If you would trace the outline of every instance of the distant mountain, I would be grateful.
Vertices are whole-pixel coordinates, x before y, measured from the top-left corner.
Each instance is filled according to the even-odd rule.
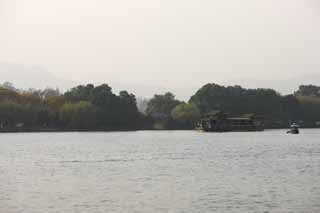
[[[42,89],[48,87],[54,87],[52,88],[58,87],[62,91],[63,91],[77,84],[76,83],[68,80],[58,78],[52,74],[41,67],[33,66],[27,66],[19,64],[15,64],[3,62],[0,62],[0,83],[6,82],[11,82],[17,88],[27,89],[28,88],[38,88]]]
[[[35,88],[43,89],[47,87],[51,87],[54,88],[58,87],[62,92],[80,84],[85,84],[92,83],[96,85],[106,83],[113,88],[113,92],[117,93],[122,90],[127,90],[127,91],[136,95],[136,97],[142,97],[151,98],[155,94],[161,94],[170,91],[177,93],[178,98],[183,98],[188,101],[189,96],[194,93],[195,90],[191,89],[178,89],[176,90],[165,86],[161,86],[154,84],[125,83],[121,82],[93,82],[88,79],[87,81],[77,82],[59,78],[55,76],[42,67],[36,66],[28,66],[20,64],[9,63],[5,62],[0,62],[0,84],[5,82],[9,82],[13,84],[16,88],[22,89]]]
[[[179,99],[181,99],[187,101],[189,100],[190,96],[194,94],[198,88],[199,87],[194,87],[194,88],[187,86],[184,88],[179,88],[171,87],[164,85],[162,86],[158,84],[143,83],[137,84],[139,83],[132,83],[110,82],[105,82],[109,84],[111,84],[110,85],[115,93],[119,92],[121,90],[127,90],[127,91],[136,95],[136,97],[146,98],[148,99],[152,98],[155,94],[163,94],[167,92],[171,92]]]
[[[4,62],[0,62],[0,84],[7,81],[12,83],[17,88],[25,89],[30,88],[38,88],[42,89],[46,87],[58,87],[62,92],[80,84],[94,83],[96,85],[103,83],[108,83],[116,94],[121,90],[125,90],[136,95],[136,97],[151,98],[155,94],[163,94],[169,91],[176,95],[177,99],[188,101],[191,96],[202,86],[207,83],[217,83],[221,85],[241,85],[247,88],[272,88],[284,95],[287,94],[291,94],[298,90],[300,85],[307,85],[311,84],[316,85],[320,85],[320,74],[313,74],[297,76],[298,75],[292,75],[292,77],[284,78],[275,77],[274,79],[262,79],[257,76],[250,78],[251,79],[245,78],[229,79],[227,76],[224,81],[217,82],[215,79],[210,79],[206,82],[197,84],[193,82],[188,82],[183,86],[176,86],[160,85],[153,82],[147,82],[143,83],[133,82],[110,81],[92,82],[88,79],[80,82],[75,82],[70,80],[58,78],[54,75],[42,67],[36,66],[29,66],[18,64]]]

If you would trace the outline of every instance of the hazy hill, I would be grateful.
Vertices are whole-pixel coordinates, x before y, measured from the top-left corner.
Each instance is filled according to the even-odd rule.
[[[10,63],[0,62],[0,84],[7,81],[13,83],[15,87],[20,88],[40,88],[42,89],[46,87],[59,87],[61,91],[63,91],[77,84],[76,83],[63,79],[58,78],[49,72],[44,69],[40,67],[32,66],[27,66],[19,64],[14,64]]]
[[[138,97],[151,98],[154,94],[158,94],[173,90],[177,95],[180,98],[187,100],[190,94],[192,94],[196,88],[170,88],[165,85],[161,86],[153,83],[154,82],[147,82],[142,84],[131,82],[133,83],[122,83],[120,79],[116,83],[116,81],[109,82],[111,81],[108,79],[102,79],[101,82],[91,82],[89,78],[84,82],[75,82],[70,80],[59,78],[54,75],[42,67],[36,66],[27,66],[20,64],[16,64],[4,62],[0,62],[0,83],[3,83],[7,81],[12,83],[16,88],[20,88],[24,89],[31,88],[38,88],[42,89],[46,87],[58,87],[61,91],[65,91],[77,85],[81,84],[85,84],[92,83],[96,85],[106,83],[110,85],[115,93],[117,93],[121,90],[126,90],[134,94]]]

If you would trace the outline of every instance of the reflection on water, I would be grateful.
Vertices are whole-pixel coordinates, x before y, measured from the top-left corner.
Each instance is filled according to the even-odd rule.
[[[34,133],[0,134],[0,212],[11,213],[21,212],[25,213],[44,212],[238,212],[320,212],[320,130],[302,130],[301,135],[288,135],[282,130],[246,133],[205,133],[193,131],[148,131],[105,133]]]

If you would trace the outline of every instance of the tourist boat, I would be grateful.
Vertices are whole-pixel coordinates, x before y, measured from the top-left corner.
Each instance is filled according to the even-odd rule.
[[[196,128],[196,129],[200,129],[207,132],[218,132],[239,131],[263,131],[264,129],[264,125],[262,119],[258,119],[257,116],[252,115],[247,117],[229,117],[225,114],[220,111],[215,111],[205,115],[199,122]]]

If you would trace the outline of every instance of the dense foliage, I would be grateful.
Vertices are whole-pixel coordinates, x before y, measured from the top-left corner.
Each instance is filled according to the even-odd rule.
[[[300,87],[299,85],[299,90],[294,93],[295,96],[309,96],[320,97],[320,88],[319,86],[311,85],[301,85]]]
[[[255,114],[265,118],[267,126],[274,127],[286,127],[289,123],[298,122],[307,126],[315,126],[316,121],[320,121],[320,98],[317,97],[316,91],[319,91],[319,87],[313,86],[300,86],[299,90],[292,95],[282,96],[274,90],[270,89],[246,89],[239,86],[230,86],[226,87],[215,84],[207,84],[198,90],[190,99],[190,103],[194,103],[199,109],[202,114],[208,113],[213,110],[222,110],[233,116],[240,116],[244,114]]]
[[[126,91],[122,91],[117,95],[113,94],[111,89],[108,85],[104,84],[96,86],[89,84],[85,86],[80,85],[67,91],[63,96],[54,89],[36,90],[21,91],[10,88],[0,88],[0,124],[3,129],[19,127],[28,128],[36,128],[40,129],[44,128],[61,129],[77,129],[96,130],[139,129],[142,125],[143,117],[138,111],[135,96]]]
[[[195,104],[191,103],[181,103],[174,108],[171,113],[172,118],[179,123],[179,126],[186,128],[193,128],[195,123],[199,120],[201,116],[198,108]]]
[[[172,109],[181,103],[181,101],[177,100],[173,94],[169,92],[168,92],[163,95],[155,95],[148,103],[146,111],[149,115],[162,114],[169,116],[171,113]]]
[[[117,95],[113,93],[111,88],[106,84],[95,86],[91,84],[77,86],[62,94],[56,89],[48,88],[43,90],[33,89],[24,90],[16,89],[10,82],[5,82],[0,87],[0,130],[44,130],[48,129],[55,130],[122,130],[145,129],[192,129],[201,116],[215,110],[220,110],[232,116],[254,116],[263,117],[268,127],[286,127],[293,122],[298,122],[307,127],[312,127],[320,125],[320,102],[319,87],[312,85],[302,86],[292,95],[283,96],[271,89],[247,89],[240,86],[222,86],[215,84],[206,84],[191,97],[188,103],[177,100],[172,93],[158,94],[149,100],[142,99],[137,103],[135,96],[123,90]]]
[[[156,129],[172,129],[176,128],[175,122],[174,121],[171,116],[171,113],[174,108],[178,105],[182,103],[181,101],[177,100],[173,94],[169,92],[166,93],[162,95],[160,95],[156,94],[152,99],[150,99],[147,105],[146,112],[147,116],[151,117],[153,121],[153,128]]]

